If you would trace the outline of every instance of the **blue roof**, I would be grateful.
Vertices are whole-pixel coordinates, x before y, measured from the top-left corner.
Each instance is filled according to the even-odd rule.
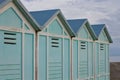
[[[0,4],[4,1],[6,0],[0,0]]]
[[[67,20],[69,24],[75,33],[77,33],[80,28],[84,23],[87,19],[75,19],[71,20]]]
[[[95,25],[91,25],[91,26],[93,29],[97,37],[98,37],[102,30],[105,26],[105,24],[97,24]]]
[[[44,26],[47,21],[57,12],[59,11],[59,9],[53,9],[55,10],[50,10],[38,11],[34,11],[29,13],[33,16],[33,17],[38,23],[40,26]]]

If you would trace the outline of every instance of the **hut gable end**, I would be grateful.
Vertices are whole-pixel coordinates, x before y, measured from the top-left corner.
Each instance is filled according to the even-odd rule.
[[[109,42],[109,41],[106,34],[104,30],[100,33],[98,40],[99,39],[101,41]]]
[[[10,2],[4,6],[0,8],[0,28],[4,29],[2,28],[7,29],[14,30],[18,29],[16,30],[20,29],[19,30],[31,31],[35,31],[35,30],[29,21],[25,18],[23,14],[13,2]]]
[[[43,32],[48,32],[50,34],[57,35],[61,35],[68,36],[68,33],[65,29],[63,25],[57,17],[56,19],[54,19],[48,24],[46,28],[44,28]]]
[[[92,40],[91,34],[90,34],[88,29],[86,25],[82,26],[84,27],[81,27],[79,31],[77,36],[80,38],[85,39]]]
[[[22,20],[18,15],[15,10],[11,7],[9,8],[0,14],[0,26],[13,27],[22,28]]]

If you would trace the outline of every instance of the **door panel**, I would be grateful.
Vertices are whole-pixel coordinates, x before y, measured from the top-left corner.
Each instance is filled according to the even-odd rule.
[[[105,54],[105,45],[104,44],[100,44],[100,57],[99,61],[100,59],[99,64],[99,73],[101,74],[105,73],[106,66],[105,61],[106,61]]]
[[[78,63],[79,67],[79,77],[82,79],[84,79],[88,77],[88,51],[87,53],[88,48],[87,50],[88,46],[87,45],[88,43],[84,41],[80,41],[80,45],[78,46],[80,46],[79,55],[79,65]]]
[[[19,33],[4,31],[0,31],[0,80],[21,80],[21,57],[22,55],[21,52],[22,54],[21,49],[22,49],[21,46],[21,34]]]
[[[62,65],[63,64],[62,61],[63,57],[62,50],[62,39],[53,37],[49,37],[49,45],[48,60],[48,80],[62,80],[62,76],[63,72]]]

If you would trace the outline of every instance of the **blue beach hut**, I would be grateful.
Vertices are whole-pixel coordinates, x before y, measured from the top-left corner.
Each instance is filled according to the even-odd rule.
[[[31,14],[39,24],[41,27],[42,31],[38,32],[37,37],[38,35],[38,48],[37,61],[38,59],[37,66],[38,74],[37,76],[38,80],[70,80],[71,71],[70,67],[71,59],[71,39],[74,35],[75,36],[73,32],[69,26],[61,11],[58,9],[52,9],[54,10],[50,10],[38,11],[30,12]]]
[[[73,64],[72,69],[72,76],[73,78],[71,79],[76,80],[94,80],[94,40],[98,39],[97,38],[87,19],[71,19],[73,20],[68,20],[68,22],[71,27],[76,35],[76,37],[74,38],[72,38],[72,66]]]
[[[40,31],[40,30],[37,24],[19,0],[0,0],[0,80],[34,80],[35,71],[34,73],[35,67],[34,63],[35,61],[35,39],[36,31]]]
[[[106,26],[105,24],[97,24],[95,25],[91,25],[98,39],[99,40],[95,41],[95,79],[98,80],[110,80],[110,70],[109,69],[110,67],[109,64],[110,66],[109,61],[109,44],[113,42],[112,41],[111,36],[110,36]]]

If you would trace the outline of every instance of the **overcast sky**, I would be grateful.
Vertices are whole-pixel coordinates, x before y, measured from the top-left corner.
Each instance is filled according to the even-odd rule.
[[[120,56],[120,0],[21,0],[22,2],[29,11],[43,10],[50,9],[61,9],[61,10],[66,18],[68,19],[79,18],[88,18],[88,20],[89,20],[91,24],[105,23],[107,26],[109,31],[112,36],[114,42],[111,46],[110,48],[110,52],[111,56]]]

